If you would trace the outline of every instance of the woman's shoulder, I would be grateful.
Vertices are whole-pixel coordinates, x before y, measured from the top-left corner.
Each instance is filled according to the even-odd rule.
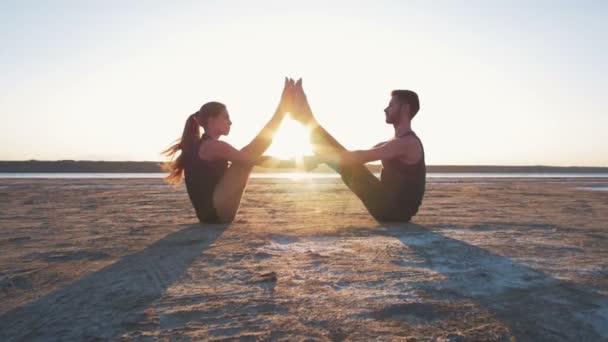
[[[227,150],[234,149],[229,143],[220,140],[214,139],[205,139],[201,141],[199,146],[198,155],[200,159],[211,161],[219,159],[222,159],[222,156],[225,155]]]

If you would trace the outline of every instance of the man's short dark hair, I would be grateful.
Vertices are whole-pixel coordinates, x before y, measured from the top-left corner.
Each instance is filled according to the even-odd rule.
[[[391,96],[394,96],[400,103],[405,104],[409,104],[411,112],[410,113],[411,117],[409,118],[412,119],[416,115],[420,108],[420,105],[418,96],[415,92],[408,90],[394,90],[391,92]]]

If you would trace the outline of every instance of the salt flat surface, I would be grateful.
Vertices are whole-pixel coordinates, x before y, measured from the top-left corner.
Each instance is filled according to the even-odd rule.
[[[421,212],[408,224],[381,224],[371,219],[356,197],[337,179],[252,179],[235,223],[228,225],[197,225],[184,189],[167,187],[155,179],[114,179],[92,180],[48,179],[3,179],[0,186],[0,340],[182,340],[187,338],[210,340],[254,339],[259,340],[404,340],[410,339],[469,340],[599,341],[608,339],[608,193],[604,191],[572,191],[580,187],[608,187],[602,179],[577,179],[548,182],[522,180],[458,180],[450,183],[430,182]]]

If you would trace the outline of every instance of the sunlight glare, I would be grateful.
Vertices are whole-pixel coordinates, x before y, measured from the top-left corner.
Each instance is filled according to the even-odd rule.
[[[296,158],[297,160],[301,160],[303,155],[309,155],[313,154],[311,145],[309,139],[309,132],[307,128],[303,126],[298,122],[288,117],[286,117],[279,128],[275,135],[273,142],[265,154],[284,159]]]

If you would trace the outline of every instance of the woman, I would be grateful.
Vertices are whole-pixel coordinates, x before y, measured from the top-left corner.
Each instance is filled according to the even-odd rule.
[[[185,177],[187,192],[200,221],[207,223],[228,223],[234,220],[238,208],[249,177],[254,165],[261,165],[267,167],[295,167],[295,162],[276,159],[262,155],[271,143],[274,135],[290,106],[294,87],[294,81],[286,78],[279,106],[270,120],[253,140],[241,150],[237,150],[229,144],[218,139],[223,135],[228,135],[232,123],[225,105],[218,102],[209,102],[203,105],[200,110],[193,114],[187,119],[181,139],[163,153],[173,160],[162,165],[163,169],[170,173],[165,179],[170,184],[180,184]],[[200,130],[201,125],[205,131],[201,137]],[[178,158],[174,156],[180,151]]]

